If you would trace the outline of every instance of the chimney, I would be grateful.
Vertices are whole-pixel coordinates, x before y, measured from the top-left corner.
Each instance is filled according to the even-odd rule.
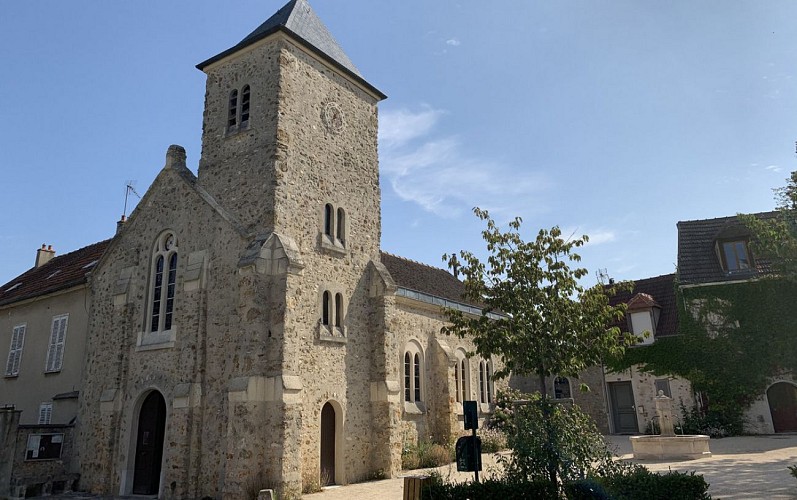
[[[126,219],[125,215],[122,215],[120,220],[118,222],[117,220],[116,230],[116,234],[118,234],[122,229],[126,221]]]
[[[51,260],[55,256],[55,252],[52,248],[52,244],[48,246],[44,244],[42,244],[41,248],[37,250],[35,263],[35,267],[37,268],[45,264]]]

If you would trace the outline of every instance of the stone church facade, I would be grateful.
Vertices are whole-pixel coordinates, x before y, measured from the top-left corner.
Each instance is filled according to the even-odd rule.
[[[484,416],[489,414],[494,393],[492,361],[464,356],[474,348],[468,341],[442,335],[444,306],[480,311],[458,301],[462,285],[449,273],[381,252],[380,190],[377,150],[377,104],[385,96],[361,76],[304,0],[292,0],[238,45],[197,66],[207,74],[201,157],[196,177],[186,166],[185,150],[171,145],[163,170],[109,246],[91,276],[91,306],[78,437],[83,487],[104,494],[156,494],[162,498],[243,498],[247,488],[272,486],[294,494],[310,483],[347,483],[400,472],[402,445],[424,438],[444,442],[462,430],[461,400],[479,399]]]

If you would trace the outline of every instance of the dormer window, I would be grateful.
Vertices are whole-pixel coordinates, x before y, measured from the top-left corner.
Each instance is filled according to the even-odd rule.
[[[752,267],[747,241],[743,240],[738,240],[734,241],[727,241],[719,243],[721,262],[725,271],[730,272],[748,270]]]

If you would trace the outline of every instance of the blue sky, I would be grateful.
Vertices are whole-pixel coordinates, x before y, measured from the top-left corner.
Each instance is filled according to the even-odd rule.
[[[501,222],[521,215],[529,238],[541,227],[561,226],[567,234],[589,234],[592,242],[580,252],[589,271],[604,268],[617,279],[637,279],[675,271],[677,221],[769,210],[774,206],[771,189],[783,185],[789,171],[795,170],[794,142],[797,138],[797,3],[789,1],[499,1],[420,1],[310,0],[313,7],[365,78],[390,97],[380,105],[380,161],[382,188],[382,247],[386,251],[442,267],[441,254],[465,248],[481,253],[480,224],[469,211],[474,205],[489,209]],[[49,243],[61,254],[111,236],[123,209],[125,184],[130,179],[142,195],[162,167],[168,144],[184,145],[190,169],[197,171],[205,78],[194,65],[232,46],[277,10],[284,1],[235,1],[186,0],[129,2],[44,0],[35,2],[4,2],[0,23],[0,196],[0,284],[31,267],[38,246]]]

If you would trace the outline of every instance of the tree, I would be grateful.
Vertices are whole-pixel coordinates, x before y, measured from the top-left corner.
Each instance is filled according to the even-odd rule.
[[[495,378],[505,377],[511,372],[520,375],[537,375],[543,395],[547,396],[544,380],[551,375],[574,376],[590,366],[601,364],[604,357],[621,355],[623,348],[621,329],[615,325],[625,316],[625,305],[610,306],[608,298],[616,292],[617,286],[598,285],[585,289],[578,281],[589,273],[585,268],[571,268],[569,264],[580,262],[580,256],[573,251],[587,242],[589,237],[564,239],[558,227],[540,230],[534,240],[526,242],[520,236],[521,218],[510,221],[508,231],[502,232],[486,210],[475,208],[473,213],[488,226],[481,234],[487,245],[488,258],[485,263],[469,251],[442,256],[464,279],[465,299],[482,305],[483,314],[476,317],[455,309],[446,311],[452,326],[446,327],[446,333],[472,337],[477,353],[484,357],[497,356],[503,361],[503,368],[495,372]]]
[[[762,258],[769,261],[776,277],[780,277],[793,281],[797,281],[797,170],[787,180],[786,186],[775,190],[777,203],[777,216],[773,218],[761,218],[751,215],[740,214],[739,218],[751,231],[753,237],[751,243],[754,252],[758,259]]]
[[[567,459],[556,448],[557,429],[545,382],[552,375],[576,376],[585,369],[601,363],[604,357],[621,355],[623,348],[621,329],[615,325],[625,316],[625,305],[611,306],[608,299],[616,287],[599,285],[585,289],[578,281],[589,273],[586,269],[569,267],[581,260],[574,250],[584,245],[589,238],[564,239],[558,227],[540,230],[534,240],[525,242],[520,235],[521,218],[509,222],[509,231],[503,232],[485,210],[474,208],[474,214],[488,225],[482,233],[489,256],[484,263],[473,253],[466,251],[442,256],[451,268],[464,277],[465,299],[482,305],[482,314],[478,316],[451,309],[446,311],[451,324],[445,331],[463,337],[471,337],[479,355],[486,358],[497,356],[504,366],[493,375],[498,379],[512,372],[519,375],[537,375],[542,394],[539,403],[544,422],[548,477],[555,488],[561,462]]]

